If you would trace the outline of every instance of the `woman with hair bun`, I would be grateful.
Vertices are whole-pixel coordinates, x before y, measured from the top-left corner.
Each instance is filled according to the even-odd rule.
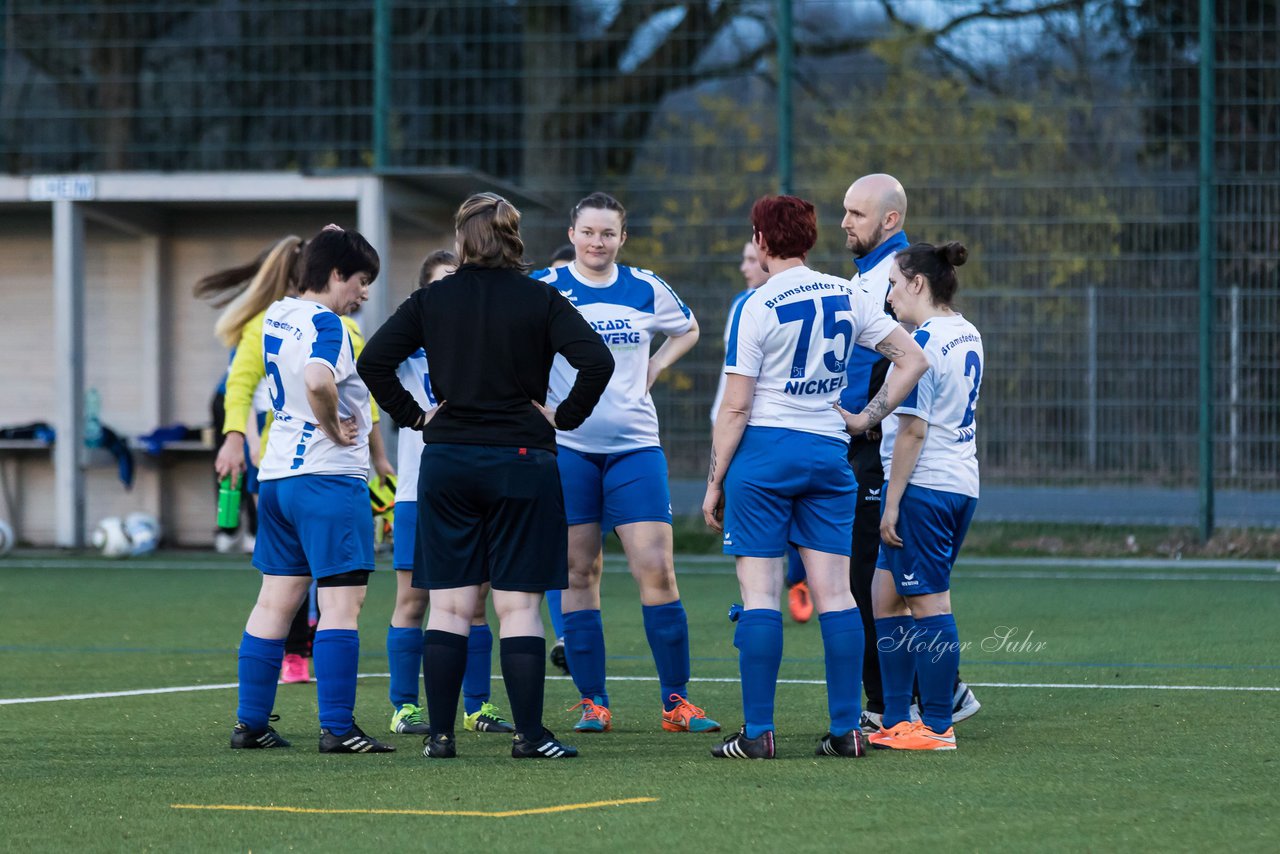
[[[574,430],[589,416],[614,371],[610,351],[574,307],[556,288],[527,277],[519,211],[501,196],[485,192],[466,199],[454,218],[460,265],[455,273],[413,293],[371,338],[358,367],[378,403],[401,426],[422,430],[424,441],[418,490],[418,531],[413,584],[432,591],[422,652],[429,729],[423,755],[436,760],[456,757],[454,726],[468,653],[468,638],[483,584],[489,581],[500,624],[500,662],[514,724],[512,758],[556,759],[577,756],[576,749],[562,744],[542,724],[546,655],[541,609],[544,591],[567,585],[567,529],[556,457],[556,429]],[[425,351],[436,405],[425,411],[396,377],[397,365],[421,347]],[[549,374],[557,353],[578,371],[572,388],[555,409],[546,407]]]
[[[421,431],[404,426],[398,431],[397,456],[398,479],[395,492],[393,561],[397,586],[396,599],[386,638],[390,677],[389,696],[393,711],[390,728],[393,733],[424,735],[430,731],[418,702],[422,670],[423,638],[422,623],[429,604],[429,591],[412,585],[417,535],[419,471],[424,444]],[[482,587],[468,639],[468,660],[463,682],[464,727],[471,732],[512,733],[514,729],[490,700],[493,637],[486,618],[487,587]],[[438,402],[433,393],[429,364],[421,347],[401,363],[396,371],[400,383],[412,394],[421,408],[434,407]],[[417,287],[425,288],[455,272],[459,262],[453,250],[432,251],[421,264]]]
[[[973,515],[979,492],[975,410],[985,363],[980,332],[955,309],[956,269],[967,261],[967,249],[957,241],[938,246],[920,242],[897,252],[890,274],[888,300],[900,322],[917,328],[914,334],[930,365],[913,390],[884,423],[881,451],[886,475],[881,523],[882,546],[872,589],[885,701],[883,728],[868,739],[875,748],[907,750],[952,750],[957,748],[952,719],[954,686],[959,666],[959,639],[950,599],[950,575]],[[914,681],[919,683],[921,721],[909,720],[909,705]]]

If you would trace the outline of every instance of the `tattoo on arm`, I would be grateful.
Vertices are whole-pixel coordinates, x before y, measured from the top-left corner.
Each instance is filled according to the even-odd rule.
[[[869,418],[868,429],[878,424],[888,414],[889,410],[887,405],[888,389],[883,385],[874,397],[867,405],[862,413]]]
[[[717,461],[714,447],[711,452],[708,476],[708,483],[713,483],[716,472]]]
[[[886,339],[876,346],[876,351],[889,360],[895,361],[905,355],[906,351],[901,348],[894,345]]]

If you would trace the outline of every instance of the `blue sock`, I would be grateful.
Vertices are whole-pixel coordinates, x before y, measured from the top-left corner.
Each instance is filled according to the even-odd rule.
[[[669,711],[678,705],[669,699],[673,694],[687,699],[687,686],[690,676],[690,653],[687,615],[680,600],[660,605],[642,607],[644,628],[654,659],[659,678],[661,699],[665,710]]]
[[[564,613],[565,651],[572,678],[581,696],[608,707],[609,701],[605,686],[605,648],[601,614],[600,610],[578,610]]]
[[[791,587],[798,583],[806,580],[807,574],[798,550],[793,546],[788,545],[787,554],[786,586]]]
[[[284,654],[285,639],[263,639],[244,632],[242,636],[238,657],[238,670],[239,690],[237,712],[237,720],[256,732],[266,728],[274,703],[279,675]]]
[[[564,637],[564,617],[561,607],[561,599],[563,591],[559,589],[548,589],[545,594],[545,598],[550,619],[556,640]]]
[[[464,674],[462,689],[465,713],[470,714],[477,712],[490,699],[493,637],[490,627],[486,624],[472,625],[468,639],[466,668]]]
[[[389,700],[395,710],[406,704],[418,705],[423,642],[423,633],[421,629],[389,626],[387,632],[386,643],[390,675]]]
[[[359,654],[359,636],[357,630],[339,629],[328,629],[316,633],[313,649],[320,725],[335,735],[345,734],[352,728]]]
[[[952,726],[953,694],[960,656],[958,632],[953,614],[943,614],[916,620],[916,625],[920,631],[920,642],[914,657],[920,695],[921,719],[935,732],[941,734]]]
[[[746,736],[753,739],[774,728],[773,718],[777,681],[783,650],[783,634],[781,612],[770,609],[750,609],[742,612],[737,622],[734,644],[740,653],[739,662]]]
[[[859,725],[861,713],[862,662],[865,645],[862,623],[857,608],[820,614],[819,619],[823,641],[829,712],[831,720],[830,732],[836,736],[846,735]]]
[[[883,727],[888,728],[909,718],[909,709],[915,676],[915,656],[911,648],[919,639],[914,619],[909,616],[876,619],[878,657],[880,662],[884,704]]]

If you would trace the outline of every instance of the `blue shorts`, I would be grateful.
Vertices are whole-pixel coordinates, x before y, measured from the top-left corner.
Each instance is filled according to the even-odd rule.
[[[781,428],[747,426],[725,478],[724,553],[737,556],[778,557],[785,555],[788,544],[833,554],[849,556],[857,487],[847,457],[847,444],[836,438]]]
[[[564,503],[568,526],[598,522],[607,531],[619,525],[645,521],[672,522],[672,516],[666,459],[660,447],[651,447],[611,454],[584,453],[560,446],[557,458],[564,495]]]
[[[877,567],[892,572],[898,593],[904,597],[944,592],[950,589],[950,576],[977,505],[977,499],[966,495],[935,490],[908,484],[900,504],[896,530],[904,545],[900,549],[881,544]]]
[[[373,522],[367,482],[360,478],[329,475],[301,475],[262,482],[259,503],[259,524],[253,559],[253,565],[266,575],[326,577],[350,571],[374,569]]]
[[[397,570],[412,570],[414,566],[415,544],[417,529],[417,501],[396,501],[393,512],[393,568]]]

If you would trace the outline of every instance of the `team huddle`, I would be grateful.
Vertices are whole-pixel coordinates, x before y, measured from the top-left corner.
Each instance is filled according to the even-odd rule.
[[[314,580],[319,617],[312,647],[323,753],[374,753],[396,748],[363,732],[354,720],[360,612],[375,559],[367,475],[389,471],[374,425],[378,408],[399,427],[393,561],[398,593],[387,633],[392,733],[422,735],[427,758],[453,758],[459,697],[467,730],[510,734],[514,759],[576,757],[542,722],[547,646],[541,617],[545,595],[556,636],[552,657],[569,672],[580,695],[575,733],[603,733],[612,729],[600,595],[602,535],[616,533],[640,592],[644,628],[658,676],[663,731],[714,732],[721,726],[691,700],[689,628],[675,573],[668,477],[651,390],[660,375],[697,344],[698,320],[670,286],[652,271],[616,263],[627,234],[624,206],[606,193],[592,193],[572,209],[568,263],[530,273],[514,206],[493,193],[471,196],[455,215],[456,251],[429,255],[415,291],[365,344],[343,321],[364,302],[379,271],[378,253],[358,234],[332,226],[261,261],[254,277],[282,283],[263,313],[246,322],[228,382],[227,439],[216,463],[220,476],[244,470],[244,404],[232,408],[230,390],[265,386],[272,424],[262,442],[255,563],[263,584],[241,638],[234,748],[286,748],[272,713],[288,637]],[[890,175],[870,175],[850,186],[843,225],[859,272],[852,280],[813,271],[804,263],[817,238],[816,208],[795,196],[762,197],[752,208],[749,251],[759,266],[730,312],[703,514],[736,562],[743,604],[733,609],[745,724],[711,751],[716,758],[775,758],[775,694],[783,647],[781,600],[784,582],[802,576],[822,633],[830,723],[817,748],[818,756],[860,757],[871,747],[905,750],[956,749],[954,725],[980,707],[959,676],[959,641],[950,601],[950,575],[979,496],[975,413],[983,367],[982,337],[953,306],[964,246],[909,243],[902,232],[906,194]],[[499,658],[511,719],[489,698],[493,637],[486,615],[490,598],[500,623]]]

